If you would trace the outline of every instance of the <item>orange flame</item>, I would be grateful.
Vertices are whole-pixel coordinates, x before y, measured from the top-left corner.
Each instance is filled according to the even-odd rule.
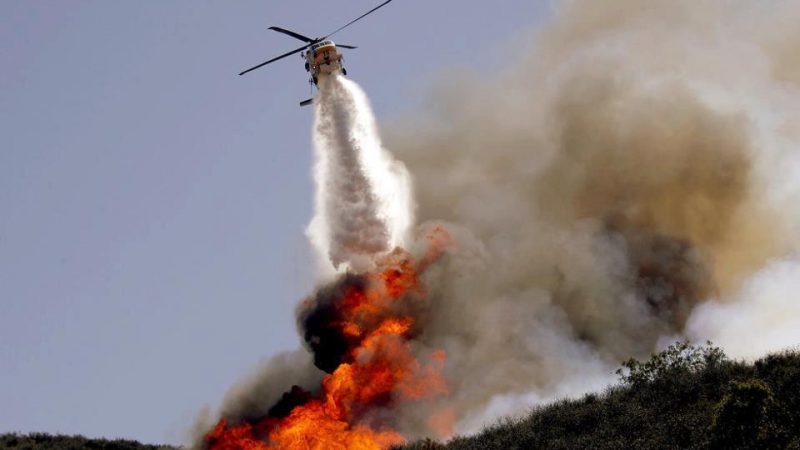
[[[442,228],[436,227],[428,238],[428,248],[424,257],[415,264],[408,252],[398,249],[386,257],[379,266],[382,270],[366,275],[368,282],[365,288],[349,288],[337,305],[341,319],[336,325],[344,335],[354,338],[358,343],[350,352],[351,362],[343,363],[323,379],[320,394],[308,402],[292,409],[288,416],[281,418],[268,417],[255,423],[228,424],[223,418],[205,437],[210,450],[320,450],[333,449],[356,450],[379,450],[404,443],[405,439],[391,427],[390,420],[377,413],[380,408],[393,404],[434,398],[448,394],[448,387],[442,372],[446,354],[441,350],[433,352],[423,361],[416,359],[410,340],[415,321],[410,313],[397,313],[404,310],[395,304],[410,293],[423,294],[419,284],[418,273],[433,262],[452,241]],[[447,431],[448,414],[436,413],[429,420],[435,429]]]

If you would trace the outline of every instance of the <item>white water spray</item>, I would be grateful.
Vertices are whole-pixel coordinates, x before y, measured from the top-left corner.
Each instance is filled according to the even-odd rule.
[[[403,244],[412,220],[410,178],[404,165],[394,159],[382,146],[373,114],[365,94],[356,84],[338,75],[320,78],[319,92],[315,100],[315,120],[313,138],[316,159],[314,173],[316,187],[315,214],[307,230],[310,240],[325,261],[329,261],[335,269],[367,270],[375,257]]]

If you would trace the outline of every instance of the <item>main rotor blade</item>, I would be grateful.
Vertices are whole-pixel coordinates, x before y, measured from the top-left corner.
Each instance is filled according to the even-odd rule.
[[[334,44],[337,46],[335,47],[339,47],[347,49],[356,49],[359,47],[348,45],[338,44]]]
[[[304,42],[311,43],[315,41],[313,39],[295,32],[283,28],[272,26],[268,28],[274,31],[288,35]]]
[[[393,0],[388,0],[374,8],[355,19],[334,31],[319,40],[326,39],[365,17],[379,9],[392,1]]]
[[[311,46],[310,44],[304,46],[286,53],[284,54],[269,60],[265,62],[250,68],[238,74],[241,75],[240,76],[266,65],[286,57],[300,52]]]

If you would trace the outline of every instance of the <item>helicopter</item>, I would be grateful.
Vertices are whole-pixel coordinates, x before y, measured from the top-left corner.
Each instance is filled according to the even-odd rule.
[[[305,69],[310,75],[309,83],[317,86],[321,75],[337,74],[348,75],[343,63],[344,59],[339,49],[356,49],[357,47],[351,45],[335,44],[330,37],[381,8],[393,0],[388,0],[321,38],[311,38],[287,29],[275,26],[268,27],[269,29],[292,37],[306,43],[305,45],[238,73],[240,76],[289,56],[299,53],[305,61]],[[313,98],[300,102],[300,107],[312,104]]]

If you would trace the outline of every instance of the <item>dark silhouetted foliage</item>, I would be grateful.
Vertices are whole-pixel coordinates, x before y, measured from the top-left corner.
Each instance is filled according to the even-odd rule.
[[[800,353],[793,351],[770,355],[751,364],[727,359],[722,351],[709,343],[699,348],[682,341],[642,362],[634,360],[625,361],[619,371],[620,383],[601,394],[589,394],[578,400],[565,400],[536,408],[525,418],[507,419],[472,437],[457,437],[438,447],[428,440],[405,445],[404,450],[443,449],[451,450],[576,449],[800,449]]]
[[[776,405],[773,395],[768,385],[759,379],[750,379],[745,381],[733,381],[729,383],[728,391],[715,409],[712,431],[712,446],[716,448],[769,448],[776,434],[773,428]]]
[[[632,358],[622,363],[623,367],[615,371],[624,383],[633,384],[642,384],[679,375],[683,373],[696,373],[708,367],[713,367],[725,361],[726,357],[723,351],[707,342],[707,346],[699,347],[694,346],[687,342],[679,342],[672,345],[662,352],[652,355],[649,360],[642,362]]]
[[[9,433],[0,435],[0,449],[29,450],[177,450],[177,447],[166,446],[148,445],[129,440],[121,440],[91,439],[81,436],[72,436],[52,435],[44,433],[34,433],[26,434]]]

